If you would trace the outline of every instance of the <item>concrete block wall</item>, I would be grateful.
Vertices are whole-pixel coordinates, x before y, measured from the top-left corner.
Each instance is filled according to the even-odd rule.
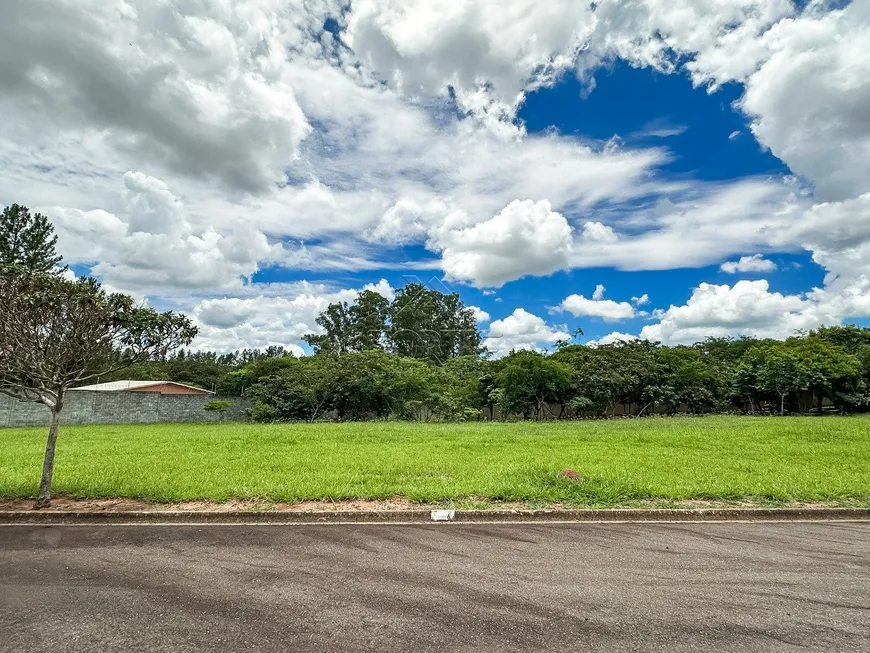
[[[67,394],[61,419],[64,424],[111,424],[177,422],[198,422],[219,421],[219,414],[205,411],[203,405],[214,399],[226,399],[234,403],[223,415],[224,421],[243,421],[246,417],[246,411],[251,405],[249,400],[238,397],[218,397],[198,395],[162,395],[157,393],[135,392],[108,392],[76,391]],[[48,408],[40,404],[21,402],[0,393],[0,427],[44,426],[48,424],[49,418]]]

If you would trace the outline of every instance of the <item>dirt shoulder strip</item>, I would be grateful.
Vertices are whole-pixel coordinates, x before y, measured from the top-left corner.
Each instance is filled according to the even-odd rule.
[[[52,524],[262,524],[361,523],[477,523],[630,522],[769,521],[773,522],[816,521],[870,521],[870,508],[725,508],[721,509],[556,509],[534,510],[467,510],[445,511],[416,510],[356,511],[175,511],[116,511],[112,512],[33,510],[14,510],[0,511],[0,525]]]

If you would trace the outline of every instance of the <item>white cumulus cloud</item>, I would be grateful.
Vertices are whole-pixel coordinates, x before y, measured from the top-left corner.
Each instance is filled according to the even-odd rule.
[[[589,346],[608,345],[623,342],[628,342],[638,340],[638,337],[633,335],[617,332],[613,332],[594,340],[585,343]]]
[[[567,266],[572,247],[572,229],[563,215],[553,211],[549,202],[545,200],[537,202],[516,200],[492,218],[470,227],[441,232],[436,236],[437,245],[442,251],[442,265],[448,279],[467,281],[479,287],[499,287],[508,281],[527,275],[547,275]]]
[[[732,286],[703,283],[698,286],[684,305],[671,305],[667,310],[660,310],[653,313],[658,323],[645,326],[640,333],[640,338],[671,344],[688,344],[702,340],[709,336],[734,336],[743,335],[759,337],[783,338],[794,334],[796,330],[813,328],[836,321],[815,301],[795,295],[787,295],[770,291],[768,281],[762,280],[740,280]]]
[[[668,309],[647,329],[677,340],[690,336],[687,315],[700,312],[712,287],[727,301],[755,297],[766,307],[802,303],[761,327],[757,315],[745,323],[709,321],[722,332],[784,333],[791,325],[870,315],[867,280],[870,276],[870,57],[870,1],[731,0],[678,3],[661,0],[538,1],[458,0],[439,4],[426,0],[164,0],[33,0],[0,4],[0,203],[26,203],[53,218],[66,261],[83,266],[114,288],[190,306],[216,294],[239,302],[218,319],[231,323],[252,297],[276,298],[268,284],[250,282],[266,266],[331,273],[395,269],[442,269],[446,277],[481,287],[499,287],[518,278],[576,268],[614,267],[623,270],[658,270],[723,264],[732,273],[772,271],[770,260],[744,252],[791,252],[804,248],[827,273],[823,286],[800,295],[780,295],[751,286],[699,286],[685,306]],[[602,143],[552,130],[531,134],[517,116],[529,93],[575,74],[593,94],[595,75],[618,59],[666,74],[685,74],[705,93],[731,81],[746,90],[734,107],[750,122],[748,133],[790,168],[795,178],[740,177],[715,183],[661,172],[677,154],[664,146],[640,147],[629,133]],[[594,294],[568,302],[583,315],[622,320],[644,302],[615,302]],[[645,135],[668,136],[680,128],[666,121],[646,124]],[[240,343],[258,339],[239,330]],[[329,18],[339,35],[323,30]]]
[[[570,334],[551,327],[540,317],[528,312],[521,308],[517,308],[511,315],[503,319],[493,321],[490,326],[488,334],[483,344],[494,357],[499,358],[506,355],[513,350],[539,350],[558,341],[570,339]]]
[[[812,181],[820,199],[841,200],[870,191],[870,118],[868,112],[857,108],[870,105],[870,59],[867,55],[867,44],[870,40],[870,1],[856,0],[841,10],[823,11],[823,3],[815,3],[799,17],[777,23],[763,37],[763,44],[769,53],[762,65],[746,79],[746,92],[739,106],[752,119],[751,130],[757,139],[796,173]]]
[[[241,191],[261,192],[282,179],[284,165],[298,153],[299,145],[310,129],[287,76],[287,49],[303,45],[306,31],[317,24],[318,13],[302,9],[302,3],[277,1],[192,3],[181,0],[153,3],[146,0],[58,0],[0,3],[0,103],[7,123],[21,117],[41,130],[97,140],[120,152],[133,153],[138,161],[154,164],[166,171],[214,180]]]
[[[467,308],[473,312],[474,318],[477,323],[485,323],[490,321],[491,317],[489,313],[479,307],[475,306],[470,306]]]
[[[600,222],[586,222],[583,226],[581,240],[588,243],[613,243],[617,241],[618,237],[613,228]]]
[[[558,306],[557,310],[570,312],[574,317],[597,317],[607,321],[616,321],[635,317],[636,313],[634,306],[627,302],[619,302],[604,299],[605,286],[598,284],[591,299],[578,294],[573,294],[564,299],[562,303]]]
[[[128,172],[123,176],[120,195],[123,199],[123,209],[118,215],[97,209],[88,211],[63,207],[42,207],[43,212],[51,217],[58,235],[59,248],[68,264],[91,264],[92,273],[114,288],[137,293],[171,292],[176,289],[203,290],[238,288],[262,266],[286,256],[283,245],[269,242],[265,234],[242,220],[218,230],[206,221],[189,216],[181,200],[174,195],[163,181],[140,173]]]
[[[729,261],[724,263],[719,267],[722,271],[730,274],[754,272],[767,272],[776,270],[777,266],[773,261],[766,259],[760,254],[756,254],[751,256],[744,256],[736,261]]]

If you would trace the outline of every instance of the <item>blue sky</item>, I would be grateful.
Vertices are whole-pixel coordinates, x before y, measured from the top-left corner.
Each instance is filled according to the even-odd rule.
[[[51,216],[67,263],[155,306],[188,312],[201,328],[197,346],[222,350],[280,344],[305,354],[302,334],[317,330],[316,315],[332,301],[349,301],[366,286],[389,296],[406,281],[418,279],[455,290],[478,312],[488,348],[499,356],[514,348],[546,349],[579,326],[591,342],[640,337],[676,345],[710,335],[779,337],[824,324],[868,321],[870,306],[870,127],[863,109],[870,100],[870,2],[755,0],[681,5],[662,0],[578,2],[456,0],[433,11],[426,0],[324,0],[318,3],[254,0],[196,6],[177,0],[157,5],[141,0],[54,0],[50,17],[23,2],[0,6],[0,169],[0,203],[24,203]]]
[[[620,61],[597,72],[592,92],[574,76],[565,75],[554,85],[528,94],[515,118],[531,134],[556,132],[598,146],[616,138],[629,145],[666,148],[672,159],[656,172],[662,179],[685,179],[721,182],[756,176],[779,178],[792,175],[788,167],[757,142],[749,130],[749,122],[734,106],[743,93],[742,85],[731,83],[714,91],[694,86],[687,75],[663,74],[649,68],[637,68]],[[670,270],[621,271],[610,266],[556,272],[546,276],[528,276],[512,281],[496,291],[476,289],[460,282],[445,281],[438,270],[413,267],[414,260],[432,258],[423,247],[408,247],[396,254],[397,259],[409,262],[409,268],[398,273],[390,267],[324,277],[321,281],[351,287],[386,279],[396,288],[412,280],[458,292],[467,304],[481,307],[495,319],[507,318],[518,305],[537,315],[550,315],[550,321],[570,332],[582,327],[587,342],[608,335],[616,328],[632,335],[654,319],[650,316],[612,322],[594,317],[575,318],[569,313],[551,311],[561,299],[575,292],[591,295],[598,284],[606,286],[606,296],[623,302],[646,293],[655,307],[683,304],[700,282],[734,283],[735,277],[720,270],[719,262],[701,267],[681,267],[678,260]],[[762,273],[741,273],[739,278],[768,280],[771,291],[792,295],[823,284],[824,271],[807,252],[787,251],[769,255],[779,269]],[[262,283],[310,278],[305,271],[265,269],[255,277]]]

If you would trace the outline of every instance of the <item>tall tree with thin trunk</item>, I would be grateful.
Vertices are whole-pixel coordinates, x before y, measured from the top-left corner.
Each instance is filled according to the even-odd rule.
[[[63,407],[68,389],[99,375],[113,372],[138,362],[164,357],[180,346],[190,344],[197,330],[186,316],[173,313],[159,313],[150,308],[138,305],[127,295],[106,293],[95,280],[88,278],[69,281],[58,275],[42,272],[35,273],[14,266],[5,268],[0,283],[0,386],[0,392],[26,402],[42,403],[50,410],[50,423],[37,502],[37,508],[50,504],[55,452]]]
[[[759,390],[777,396],[780,415],[785,415],[786,396],[807,387],[809,375],[801,360],[786,345],[779,344],[766,348],[763,352],[757,376]]]
[[[318,353],[342,355],[351,351],[353,332],[353,327],[348,302],[336,302],[328,305],[327,309],[317,317],[316,322],[323,330],[323,334],[308,334],[302,337]]]
[[[358,295],[354,303],[349,310],[349,316],[351,321],[352,341],[352,350],[359,352],[374,349],[382,349],[388,309],[389,309],[389,301],[378,293],[370,290],[363,290]]]
[[[30,272],[50,272],[62,260],[56,251],[57,237],[51,224],[45,216],[39,213],[31,214],[28,208],[17,204],[13,204],[4,209],[0,217],[0,274],[11,265]]]

